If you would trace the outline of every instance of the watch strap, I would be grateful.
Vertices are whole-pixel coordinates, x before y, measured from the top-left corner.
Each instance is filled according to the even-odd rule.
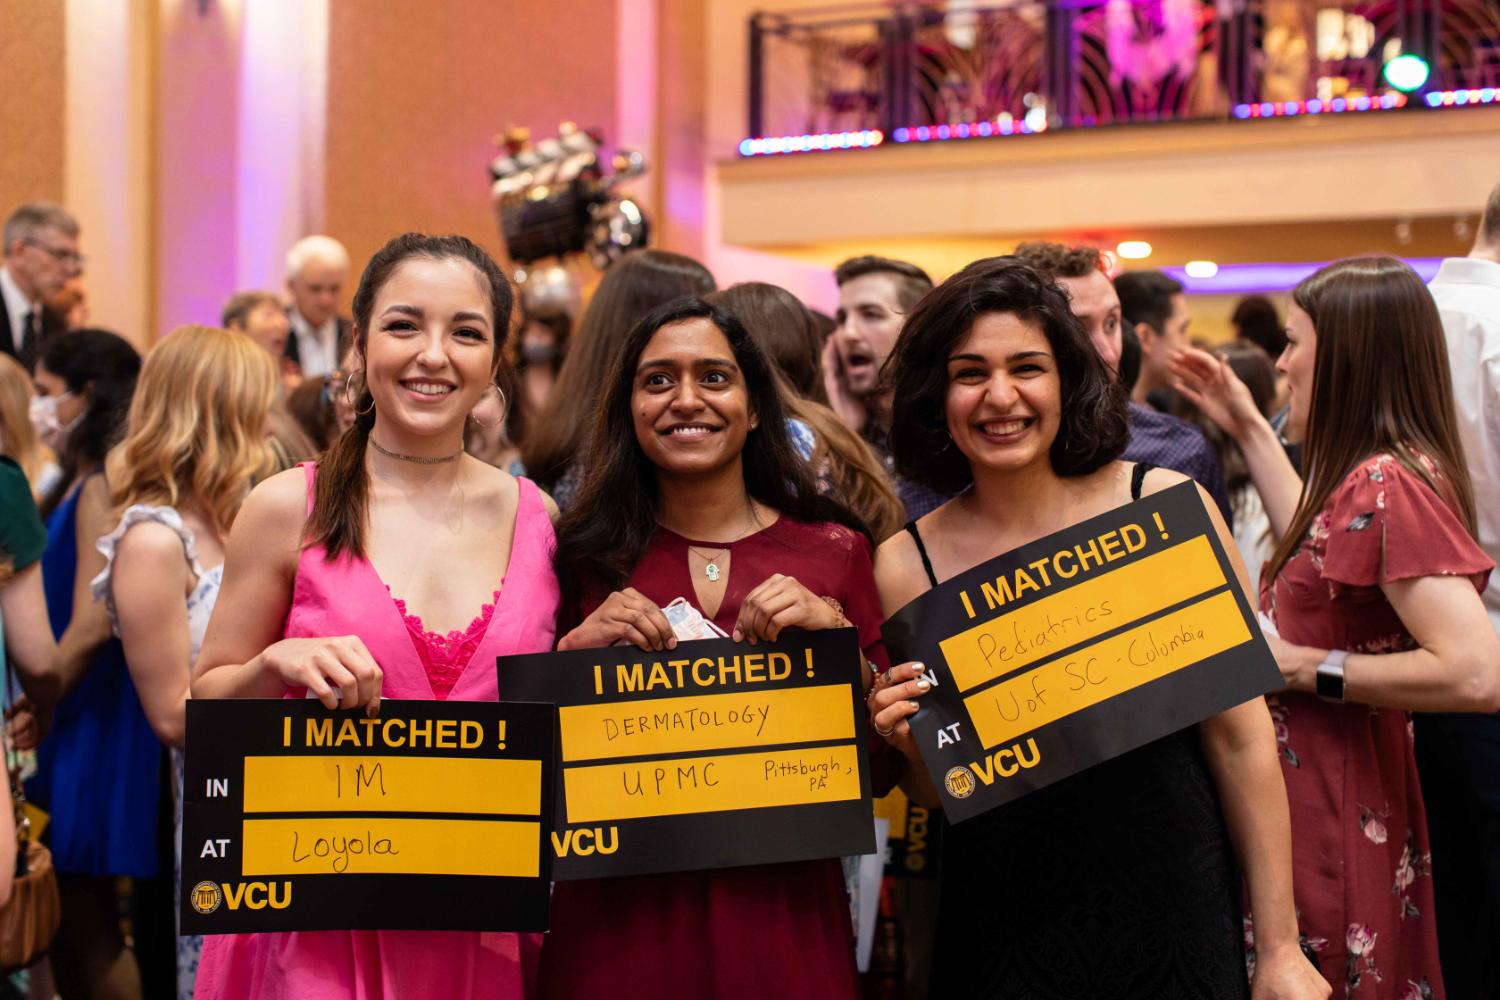
[[[1345,701],[1345,686],[1344,663],[1349,654],[1344,650],[1331,650],[1316,670],[1316,692],[1319,697],[1340,702]]]

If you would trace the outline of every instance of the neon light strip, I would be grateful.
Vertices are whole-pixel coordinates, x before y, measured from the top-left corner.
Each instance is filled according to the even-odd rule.
[[[1236,119],[1264,118],[1390,110],[1405,107],[1409,101],[1406,94],[1391,92],[1376,98],[1365,96],[1350,99],[1336,98],[1326,101],[1315,98],[1307,101],[1267,102],[1237,105],[1232,112]]]
[[[761,138],[748,138],[741,141],[738,148],[741,155],[745,157],[857,148],[867,148],[877,146],[884,142],[884,134],[878,130],[797,135]]]
[[[1434,108],[1470,104],[1491,104],[1500,99],[1500,91],[1495,88],[1483,88],[1481,89],[1465,89],[1450,91],[1436,91],[1428,93],[1423,97],[1428,106]]]
[[[1220,264],[1217,274],[1211,278],[1193,278],[1182,267],[1163,267],[1162,271],[1183,284],[1184,290],[1190,293],[1235,294],[1282,292],[1289,290],[1328,262],[1309,262],[1305,263],[1262,263]],[[1425,283],[1434,278],[1443,258],[1416,258],[1405,260]]]

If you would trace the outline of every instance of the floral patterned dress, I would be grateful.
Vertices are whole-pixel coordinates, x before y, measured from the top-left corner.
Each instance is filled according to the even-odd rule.
[[[1408,712],[1328,702],[1306,693],[1285,692],[1267,697],[1275,725],[1291,809],[1295,895],[1305,950],[1313,951],[1336,996],[1362,1000],[1441,1000],[1445,995],[1439,967],[1428,834]],[[1424,480],[1387,453],[1370,457],[1345,478],[1314,520],[1304,543],[1273,582],[1262,581],[1261,606],[1285,640],[1305,646],[1379,655],[1418,647],[1379,588],[1382,583],[1438,575],[1467,575],[1481,592],[1493,565],[1446,503]]]

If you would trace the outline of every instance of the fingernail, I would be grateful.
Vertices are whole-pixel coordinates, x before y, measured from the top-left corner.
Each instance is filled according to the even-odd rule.
[[[915,701],[907,702],[911,708],[915,711],[920,709],[920,705]]]
[[[917,662],[913,664],[913,669],[915,673],[920,673],[924,672],[926,668],[924,663]]]
[[[668,640],[667,645],[669,649],[674,649],[677,647],[678,641],[675,636]]]
[[[931,683],[926,678],[921,678],[916,681],[919,691],[925,692],[931,689]]]

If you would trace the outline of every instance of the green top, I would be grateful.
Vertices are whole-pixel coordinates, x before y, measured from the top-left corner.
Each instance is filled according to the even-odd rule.
[[[46,547],[47,535],[32,496],[31,487],[24,473],[17,463],[6,457],[0,455],[0,558],[8,560],[15,571],[26,568],[40,559]]]

